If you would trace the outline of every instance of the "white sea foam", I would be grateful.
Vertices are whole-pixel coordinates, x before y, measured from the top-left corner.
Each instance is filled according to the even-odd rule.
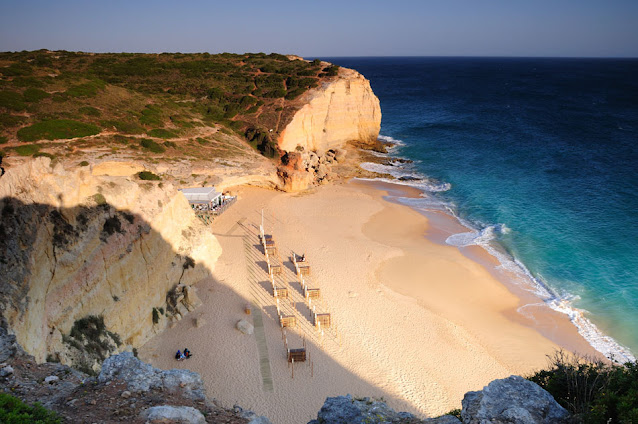
[[[402,146],[406,144],[401,140],[397,139],[396,139],[390,136],[379,135],[378,138],[380,140],[386,142],[391,143],[395,145]]]
[[[450,245],[461,247],[476,245],[483,247],[487,252],[498,259],[500,268],[514,274],[521,279],[522,287],[530,290],[548,306],[558,312],[566,314],[582,336],[597,350],[609,358],[622,363],[629,361],[637,360],[628,349],[620,345],[617,341],[601,332],[586,316],[587,311],[574,307],[573,302],[578,300],[578,297],[568,294],[558,294],[547,285],[541,276],[536,277],[517,259],[497,248],[494,242],[498,237],[498,235],[507,233],[509,229],[502,224],[488,226],[483,229],[451,235],[446,241]]]
[[[449,183],[444,183],[428,178],[421,174],[413,170],[413,164],[396,162],[394,165],[390,165],[368,162],[360,163],[362,169],[380,174],[388,174],[395,178],[393,179],[381,177],[373,180],[388,182],[401,185],[412,186],[427,192],[441,192],[450,190],[451,186]]]
[[[392,165],[373,163],[362,163],[360,167],[372,172],[392,175],[395,179],[384,178],[362,179],[380,181],[415,187],[425,192],[421,198],[396,198],[399,202],[418,210],[429,211],[443,211],[455,218],[470,231],[449,236],[446,242],[450,245],[460,247],[475,245],[482,247],[499,261],[498,268],[513,276],[515,281],[523,288],[532,292],[553,310],[566,314],[582,336],[597,350],[609,358],[621,363],[636,360],[630,350],[622,346],[614,339],[604,334],[586,317],[587,311],[577,308],[572,304],[579,298],[567,293],[557,294],[544,280],[541,276],[534,276],[524,264],[503,249],[498,243],[499,236],[507,233],[511,230],[503,224],[485,225],[478,223],[471,223],[459,217],[453,204],[442,200],[430,193],[444,192],[451,189],[451,184],[433,180],[417,172],[414,168],[414,164],[397,162]],[[376,156],[392,158],[397,149],[406,144],[402,141],[381,134],[378,139],[395,144],[387,153],[372,153]]]

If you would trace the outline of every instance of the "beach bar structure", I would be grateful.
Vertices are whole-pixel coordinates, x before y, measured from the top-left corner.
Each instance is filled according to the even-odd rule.
[[[311,267],[304,255],[300,257],[293,253],[292,260],[295,267],[296,272],[299,277],[306,276],[310,275]]]
[[[223,198],[222,197],[222,193],[216,191],[214,187],[197,187],[191,188],[179,189],[191,205],[207,206],[211,210],[217,206],[221,206]]]
[[[331,326],[331,314],[329,313],[314,313],[314,317],[315,325],[318,329],[326,328],[330,328]]]

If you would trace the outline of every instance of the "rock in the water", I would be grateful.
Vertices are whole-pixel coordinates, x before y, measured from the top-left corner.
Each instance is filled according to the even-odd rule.
[[[185,397],[197,400],[205,400],[205,391],[203,382],[199,374],[188,370],[173,369],[165,371],[155,368],[148,364],[141,361],[130,352],[125,352],[109,357],[104,363],[100,374],[98,377],[98,382],[105,383],[115,380],[120,380],[126,382],[128,390],[135,392],[144,392],[153,388],[157,388],[170,391],[182,390]]]
[[[494,380],[481,391],[466,393],[462,403],[462,416],[464,424],[499,424],[503,423],[532,424],[551,424],[566,423],[570,416],[568,412],[556,402],[552,396],[538,385],[519,376],[511,376],[505,379]]]
[[[205,424],[206,422],[204,415],[201,412],[194,408],[185,406],[171,406],[163,405],[149,408],[141,413],[140,417],[146,420],[147,423],[158,424]]]
[[[251,325],[248,321],[241,319],[243,320],[238,321],[236,325],[237,329],[244,334],[250,335],[253,334],[254,328],[252,324]]]
[[[378,424],[390,422],[394,422],[415,418],[412,414],[401,412],[397,413],[384,402],[371,400],[370,398],[357,399],[353,399],[351,395],[346,396],[332,397],[327,398],[323,406],[317,416],[317,420],[313,420],[308,424],[314,424],[318,423],[327,424]]]
[[[49,376],[44,379],[45,383],[52,384],[56,383],[59,381],[59,377],[52,375],[50,376]]]

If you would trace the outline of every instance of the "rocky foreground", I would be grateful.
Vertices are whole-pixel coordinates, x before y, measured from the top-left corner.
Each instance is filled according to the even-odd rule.
[[[109,357],[103,364],[99,376],[93,377],[58,363],[37,364],[32,356],[25,353],[12,335],[8,334],[5,328],[0,328],[0,389],[29,403],[38,402],[59,414],[66,423],[182,423],[186,424],[227,423],[270,424],[269,420],[237,405],[230,409],[221,407],[216,400],[208,398],[200,375],[188,370],[161,370],[141,361],[128,351]],[[493,381],[481,391],[467,393],[462,402],[462,410],[450,415],[421,420],[409,413],[393,411],[384,401],[367,398],[354,398],[350,395],[328,398],[315,419],[307,424],[378,424],[393,423],[416,424],[474,424],[497,423],[546,424],[571,422],[570,414],[555,401],[550,394],[537,385],[518,376]]]

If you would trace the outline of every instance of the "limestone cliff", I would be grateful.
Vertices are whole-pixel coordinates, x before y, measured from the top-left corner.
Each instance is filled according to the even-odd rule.
[[[294,115],[291,121],[282,132],[277,141],[280,149],[289,152],[295,151],[298,145],[307,150],[324,152],[330,149],[341,148],[349,141],[357,141],[365,143],[374,143],[379,135],[381,116],[379,101],[372,91],[369,81],[356,71],[349,69],[341,68],[336,79],[308,92],[303,99],[305,103]]]
[[[106,331],[95,340],[83,340],[109,352],[140,345],[166,325],[168,309],[177,318],[196,304],[197,298],[190,285],[210,275],[221,252],[218,242],[195,216],[184,197],[169,184],[139,181],[129,177],[93,175],[88,166],[67,170],[59,164],[52,168],[49,158],[39,158],[8,170],[0,179],[0,310],[22,346],[40,362],[50,355],[65,363],[74,363],[73,347],[84,337],[82,330],[95,331],[102,325]],[[96,371],[96,362],[83,365]]]

